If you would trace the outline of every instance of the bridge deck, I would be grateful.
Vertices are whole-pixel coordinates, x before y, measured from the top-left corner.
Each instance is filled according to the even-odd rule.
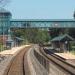
[[[52,28],[57,28],[55,27],[60,28],[71,28],[75,27],[75,20],[73,19],[13,19],[9,22],[11,22],[11,27],[15,27],[26,28],[47,28],[51,27]]]

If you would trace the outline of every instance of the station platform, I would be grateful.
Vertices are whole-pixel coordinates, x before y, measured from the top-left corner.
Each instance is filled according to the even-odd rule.
[[[62,57],[67,60],[71,59],[75,59],[75,55],[72,54],[68,52],[66,53],[54,53]]]
[[[75,55],[71,54],[73,53],[66,52],[68,53],[54,53],[56,54],[64,59],[65,59],[65,61],[74,66],[75,66]]]
[[[23,49],[28,46],[30,45],[24,45],[19,47],[14,47],[10,50],[7,50],[0,52],[0,75],[5,75],[8,70],[9,67],[15,56]]]

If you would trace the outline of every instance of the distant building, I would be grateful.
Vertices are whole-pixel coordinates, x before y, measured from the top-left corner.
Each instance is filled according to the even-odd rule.
[[[15,37],[14,40],[16,46],[20,46],[24,40],[25,39],[23,39],[19,37]]]
[[[8,31],[10,28],[10,20],[12,16],[11,13],[3,8],[0,8],[0,41],[1,39],[0,43],[1,43],[5,44],[7,39],[8,39]]]
[[[66,34],[65,35],[61,35],[52,39],[51,41],[53,49],[54,49],[58,52],[66,52],[70,50],[70,41],[74,41],[74,39],[70,36]]]

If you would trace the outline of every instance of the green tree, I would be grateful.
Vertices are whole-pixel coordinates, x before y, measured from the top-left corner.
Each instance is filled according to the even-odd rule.
[[[49,35],[47,30],[43,30],[35,28],[28,28],[24,29],[16,29],[14,33],[13,33],[15,37],[18,36],[16,37],[20,37],[26,40],[24,41],[26,42],[32,43],[36,43],[43,42],[41,43],[45,42],[48,42],[49,40]]]
[[[52,38],[56,37],[56,36],[65,34],[69,34],[69,29],[67,28],[50,28],[49,31],[49,33],[51,37]]]
[[[70,28],[69,31],[69,35],[73,37],[74,39],[75,37],[75,28]]]

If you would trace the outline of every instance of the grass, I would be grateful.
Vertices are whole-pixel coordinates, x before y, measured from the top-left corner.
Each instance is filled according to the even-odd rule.
[[[75,46],[72,46],[72,50],[71,48],[70,53],[71,53],[75,55]]]
[[[2,44],[0,44],[0,51],[2,51]]]
[[[75,50],[72,50],[69,52],[75,55]]]
[[[2,44],[0,44],[0,52],[4,50],[4,48]]]

